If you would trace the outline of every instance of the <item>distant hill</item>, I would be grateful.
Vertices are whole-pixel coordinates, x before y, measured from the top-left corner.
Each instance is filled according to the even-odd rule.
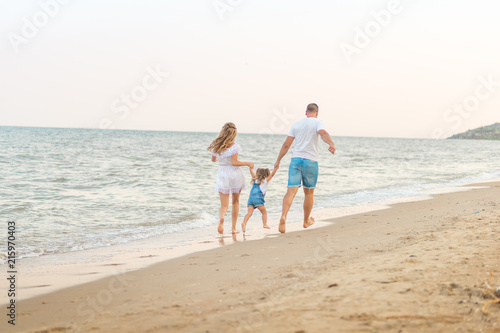
[[[495,124],[474,129],[466,131],[462,133],[456,134],[447,139],[465,139],[488,140],[500,140],[500,123],[495,123]]]

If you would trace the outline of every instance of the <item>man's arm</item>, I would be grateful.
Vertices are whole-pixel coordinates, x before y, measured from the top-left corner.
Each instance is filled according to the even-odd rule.
[[[323,129],[318,132],[318,134],[321,136],[322,140],[330,146],[328,150],[333,154],[335,153],[336,149],[334,144],[329,133],[325,130]]]
[[[288,136],[283,144],[276,162],[274,166],[274,169],[278,169],[281,160],[286,154],[290,148],[292,143],[294,139],[294,137],[290,136]]]

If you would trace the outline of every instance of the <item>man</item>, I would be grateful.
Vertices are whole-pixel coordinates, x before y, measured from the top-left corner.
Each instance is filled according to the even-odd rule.
[[[296,143],[289,168],[288,186],[286,195],[283,200],[282,211],[279,227],[280,233],[285,233],[286,227],[286,218],[294,198],[301,184],[304,188],[305,197],[303,206],[304,212],[304,218],[303,227],[306,228],[312,225],[316,221],[310,216],[313,205],[313,196],[318,177],[318,136],[329,145],[328,150],[334,155],[336,149],[329,133],[325,130],[321,121],[317,119],[319,111],[318,104],[312,103],[307,106],[306,113],[307,118],[301,120],[294,123],[281,149],[277,160],[274,167],[278,168],[281,160],[287,153],[294,139]]]

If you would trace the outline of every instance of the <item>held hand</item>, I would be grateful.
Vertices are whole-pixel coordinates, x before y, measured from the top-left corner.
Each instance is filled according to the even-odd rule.
[[[254,164],[250,162],[249,161],[248,165],[250,169],[253,169],[254,168]]]
[[[280,164],[280,161],[276,161],[275,166],[274,164],[274,169],[278,169]]]
[[[330,146],[328,150],[333,154],[334,154],[336,150],[335,146]]]

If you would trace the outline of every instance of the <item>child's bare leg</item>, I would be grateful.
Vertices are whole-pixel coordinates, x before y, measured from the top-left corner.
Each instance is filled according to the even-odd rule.
[[[220,194],[221,207],[220,208],[220,219],[218,227],[218,230],[219,234],[223,234],[223,226],[224,218],[228,208],[229,204],[229,194],[218,193]]]
[[[246,231],[246,225],[249,219],[252,215],[255,208],[252,206],[248,206],[248,213],[245,215],[244,220],[242,224],[242,229],[245,234]]]
[[[233,193],[232,196],[232,233],[235,234],[239,232],[236,229],[236,225],[239,212],[239,197],[241,192],[237,193]]]
[[[270,228],[267,224],[267,211],[265,207],[266,206],[261,206],[257,207],[262,214],[263,228],[270,229]]]

